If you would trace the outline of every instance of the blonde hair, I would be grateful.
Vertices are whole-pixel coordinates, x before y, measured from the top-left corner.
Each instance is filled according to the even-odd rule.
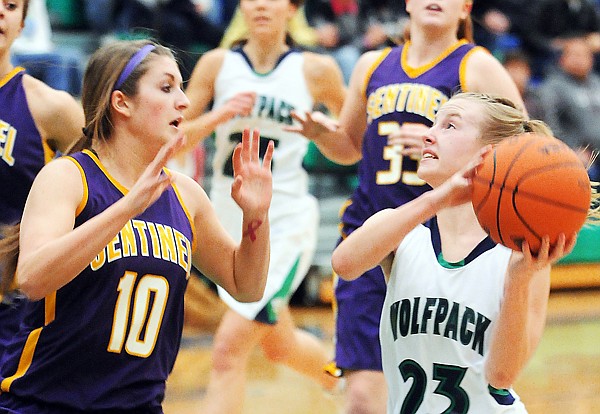
[[[488,94],[469,92],[462,92],[454,95],[451,100],[463,99],[475,102],[483,109],[482,120],[480,127],[482,134],[479,139],[485,144],[497,144],[507,138],[525,133],[534,133],[540,135],[553,137],[552,131],[546,123],[540,120],[529,120],[522,109],[517,106],[509,99],[500,97],[496,97]],[[587,224],[600,224],[600,195],[598,192],[599,183],[595,182],[591,182],[592,194]]]

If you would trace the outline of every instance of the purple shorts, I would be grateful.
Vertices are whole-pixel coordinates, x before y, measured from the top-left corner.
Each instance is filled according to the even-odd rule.
[[[337,305],[336,319],[335,360],[337,367],[346,370],[371,370],[382,371],[381,348],[379,338],[379,324],[386,292],[386,284],[382,269],[378,266],[365,273],[357,279],[349,282],[338,278],[335,290],[335,298]]]

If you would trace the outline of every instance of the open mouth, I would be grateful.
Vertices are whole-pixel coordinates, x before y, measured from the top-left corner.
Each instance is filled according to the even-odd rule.
[[[184,118],[179,118],[175,120],[170,123],[170,125],[175,126],[173,127],[178,128],[181,123],[183,119]]]
[[[426,7],[426,10],[437,11],[442,11],[441,7],[439,5],[435,4],[431,4]]]
[[[437,159],[437,157],[432,153],[428,151],[424,151],[422,155],[422,159]]]

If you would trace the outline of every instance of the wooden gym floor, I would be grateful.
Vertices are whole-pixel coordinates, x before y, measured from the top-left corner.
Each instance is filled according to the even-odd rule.
[[[552,291],[550,299],[548,322],[540,347],[514,387],[525,403],[530,414],[591,414],[600,413],[600,289],[579,289],[573,290]],[[326,395],[315,384],[285,367],[269,365],[257,349],[251,360],[244,414],[329,414],[342,412],[343,397]],[[183,414],[200,413],[199,403],[206,386],[210,365],[211,334],[186,327],[181,350],[173,372],[168,382],[164,410],[166,414]],[[321,335],[332,350],[333,323],[331,309],[327,307],[300,308],[295,306],[293,313],[299,325]]]

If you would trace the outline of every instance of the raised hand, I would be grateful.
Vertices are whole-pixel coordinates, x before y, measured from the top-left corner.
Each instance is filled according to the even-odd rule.
[[[156,201],[160,196],[171,184],[171,178],[169,175],[162,173],[163,169],[167,163],[185,144],[185,137],[182,133],[174,139],[163,145],[153,160],[148,166],[124,198],[129,204],[133,211],[135,216],[141,213]]]
[[[471,159],[467,165],[453,175],[439,187],[434,190],[439,196],[440,207],[449,207],[465,203],[472,200],[472,179],[476,174],[479,167],[483,162],[484,158],[492,149],[491,145],[488,145],[483,148]]]
[[[317,140],[320,135],[329,132],[335,132],[339,126],[338,122],[328,117],[321,112],[317,111],[310,113],[305,113],[304,117],[300,116],[296,111],[292,111],[291,115],[293,119],[297,121],[300,124],[295,126],[284,127],[284,130],[291,132],[295,132],[300,134],[311,140]]]
[[[270,141],[261,164],[259,156],[260,136],[258,129],[253,131],[251,136],[248,127],[243,131],[242,138],[242,142],[237,145],[233,154],[233,159],[234,181],[231,188],[231,194],[233,199],[245,213],[266,213],[270,206],[272,194],[272,184],[271,163],[274,147],[273,141]]]
[[[521,252],[516,254],[517,258],[511,262],[511,271],[509,274],[517,275],[523,277],[527,277],[539,270],[552,265],[572,251],[576,243],[577,237],[577,233],[572,234],[568,240],[565,234],[561,233],[558,238],[557,242],[551,247],[549,235],[542,237],[541,245],[539,251],[534,255],[530,250],[528,243],[524,241],[521,247]]]
[[[256,92],[239,92],[225,102],[225,104],[218,110],[223,111],[225,121],[230,119],[236,116],[248,116],[252,111],[256,98]]]
[[[403,123],[398,130],[388,135],[388,145],[402,145],[402,154],[406,156],[421,156],[423,147],[423,138],[429,130],[429,128],[423,124],[415,123]]]

